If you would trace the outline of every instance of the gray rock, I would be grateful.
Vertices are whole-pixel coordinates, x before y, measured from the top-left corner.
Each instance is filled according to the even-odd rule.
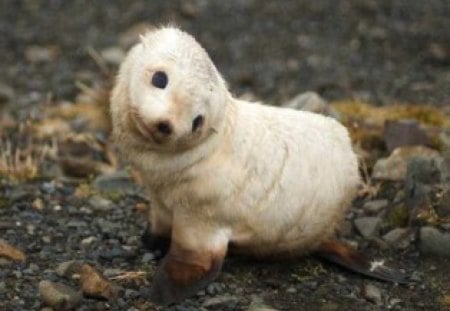
[[[113,46],[104,49],[100,51],[100,54],[105,61],[109,63],[114,65],[118,65],[122,62],[126,55],[123,49],[117,46]]]
[[[378,305],[382,305],[382,299],[381,290],[377,287],[371,284],[366,284],[363,289],[363,296],[369,301],[374,303]]]
[[[230,295],[220,295],[222,296],[218,296],[206,299],[203,303],[202,306],[206,308],[213,307],[217,308],[217,307],[221,306],[225,306],[229,307],[232,304],[234,304],[238,302],[238,298],[236,296]]]
[[[93,195],[89,200],[89,205],[93,207],[94,210],[103,211],[107,211],[111,210],[112,207],[113,209],[113,203],[112,201],[102,197],[98,195]]]
[[[450,258],[450,233],[444,233],[433,227],[424,227],[420,229],[420,241],[419,245],[422,252],[426,254],[430,254],[442,256]]]
[[[292,286],[286,289],[287,294],[288,293],[293,294],[297,293],[297,289],[294,287]]]
[[[0,104],[7,103],[11,102],[14,98],[15,94],[14,90],[10,86],[0,83]]]
[[[207,286],[206,291],[208,295],[216,295],[222,292],[223,288],[222,284],[216,282],[212,282],[214,283],[211,283]]]
[[[247,310],[248,311],[277,311],[277,309],[272,308],[268,306],[255,304],[251,304]]]
[[[384,130],[384,140],[387,148],[390,153],[395,149],[402,146],[419,145],[429,145],[430,141],[425,132],[420,126],[416,120],[401,120],[397,121],[390,121],[386,122]]]
[[[325,115],[333,117],[339,120],[339,113],[332,107],[321,97],[317,93],[313,92],[306,92],[298,95],[282,105],[282,107],[289,108],[297,110],[308,111]]]
[[[129,174],[125,171],[118,171],[113,173],[107,173],[99,175],[94,181],[94,185],[98,190],[102,191],[123,192],[121,193],[134,192],[137,190],[137,186],[133,183]]]
[[[148,252],[147,253],[146,252],[142,258],[142,263],[148,263],[152,261],[156,258],[154,253]]]
[[[404,180],[406,176],[407,170],[408,161],[414,157],[420,157],[435,158],[439,157],[439,153],[432,149],[422,146],[406,146],[397,148],[386,158],[382,158],[377,161],[374,166],[372,173],[372,178],[376,179],[385,180],[400,181]]]
[[[377,213],[381,211],[383,209],[388,206],[388,200],[384,199],[380,199],[378,200],[374,200],[366,202],[363,207],[364,210],[371,213]]]
[[[409,236],[408,231],[409,233],[409,229],[403,228],[395,228],[387,233],[382,237],[384,241],[386,241],[389,245],[394,246],[398,247],[396,248],[404,249],[409,246],[410,242]]]
[[[56,274],[61,277],[64,277],[71,278],[73,274],[79,273],[82,263],[81,261],[75,260],[69,260],[71,261],[66,261],[59,264],[55,270]]]
[[[44,280],[39,283],[39,292],[42,300],[47,306],[52,307],[55,311],[62,310],[72,310],[76,308],[79,304],[81,302],[82,296],[80,292],[76,291],[70,287],[61,283],[57,283],[49,281]]]
[[[365,238],[370,238],[377,234],[380,226],[381,220],[379,217],[361,217],[356,219],[355,219],[354,223],[356,228],[361,235]]]

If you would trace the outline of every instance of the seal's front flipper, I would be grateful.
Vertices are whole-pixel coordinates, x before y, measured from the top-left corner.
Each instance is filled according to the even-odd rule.
[[[166,305],[178,302],[193,295],[217,277],[220,272],[227,249],[229,239],[227,230],[212,227],[208,222],[200,221],[197,214],[195,218],[182,215],[175,215],[174,223],[172,233],[172,240],[169,252],[162,260],[154,275],[150,295],[150,299],[154,302],[161,305]]]
[[[402,284],[406,284],[410,283],[407,276],[403,273],[397,270],[384,265],[383,261],[379,261],[368,258],[346,243],[337,240],[333,240],[322,243],[316,254],[320,257],[326,260],[344,267],[350,270],[376,279]]]
[[[193,295],[206,286],[217,277],[220,272],[225,254],[215,254],[211,252],[191,251],[185,249],[175,244],[171,249],[167,256],[163,259],[161,264],[158,268],[154,275],[150,296],[151,301],[161,305],[167,305],[179,302]]]

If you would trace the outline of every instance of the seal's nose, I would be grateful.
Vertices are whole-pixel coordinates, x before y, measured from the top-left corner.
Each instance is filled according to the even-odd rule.
[[[166,120],[162,120],[155,123],[154,129],[159,135],[167,137],[171,135],[173,132],[173,128],[171,122]]]

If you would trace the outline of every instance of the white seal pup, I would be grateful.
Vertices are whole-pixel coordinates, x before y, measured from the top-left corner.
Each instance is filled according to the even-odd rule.
[[[347,129],[334,119],[312,113],[279,108],[241,101],[232,97],[224,81],[204,49],[189,35],[176,28],[167,27],[150,31],[141,37],[141,42],[132,48],[121,66],[111,98],[111,110],[114,138],[126,158],[140,171],[151,202],[149,218],[150,228],[149,246],[158,247],[164,239],[170,242],[170,248],[154,276],[151,297],[156,303],[165,304],[179,301],[193,294],[217,276],[228,249],[260,257],[293,257],[317,250],[343,265],[352,266],[358,258],[352,256],[353,250],[331,241],[356,191],[360,180],[357,157],[353,151]],[[368,270],[369,263],[362,260],[354,270]]]

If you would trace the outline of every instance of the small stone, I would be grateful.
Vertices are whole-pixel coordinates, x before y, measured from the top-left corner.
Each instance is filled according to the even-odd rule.
[[[54,310],[74,310],[80,303],[82,298],[81,294],[70,287],[61,283],[57,283],[49,281],[44,280],[39,283],[39,291],[41,298],[43,302]]]
[[[307,111],[321,114],[334,117],[334,118],[339,119],[339,113],[331,106],[321,97],[317,93],[313,92],[306,92],[300,94],[296,96],[292,99],[282,105],[282,107],[287,108],[298,110]]]
[[[25,56],[28,61],[34,63],[49,62],[55,60],[59,54],[59,48],[56,46],[42,46],[32,45],[34,46],[30,46],[25,49]]]
[[[200,9],[199,8],[194,1],[190,0],[186,0],[188,1],[182,1],[180,4],[180,12],[183,16],[189,18],[193,18],[191,19],[198,17],[200,13]]]
[[[132,181],[130,175],[125,171],[116,171],[118,172],[108,173],[102,174],[97,177],[94,182],[94,186],[99,190],[109,192],[107,191],[119,192],[123,193],[136,191],[137,187]]]
[[[113,202],[112,201],[102,197],[98,195],[93,195],[89,200],[89,205],[92,206],[95,210],[102,211],[106,211],[111,210],[113,206]]]
[[[90,245],[96,241],[97,241],[97,237],[93,236],[91,236],[86,238],[85,238],[81,240],[81,244],[84,246],[86,246]]]
[[[14,98],[15,94],[14,89],[7,85],[0,83],[0,104],[7,103],[11,102]]]
[[[238,299],[236,296],[228,295],[224,295],[222,296],[218,296],[206,299],[203,303],[202,306],[206,308],[210,307],[214,307],[216,308],[220,306],[226,306],[228,307],[233,304],[237,303]]]
[[[395,228],[387,233],[382,237],[384,241],[386,241],[388,244],[397,246],[399,248],[403,249],[407,247],[409,244],[409,239],[407,239],[408,234],[409,230],[406,228]],[[405,246],[403,242],[403,241],[407,241],[406,247]],[[401,247],[398,246],[403,246]]]
[[[377,305],[382,305],[382,297],[381,292],[379,288],[371,284],[366,284],[363,289],[363,295],[367,300],[376,304]]]
[[[384,199],[379,199],[381,200],[374,200],[366,202],[363,207],[364,210],[370,213],[377,213],[388,206],[388,200]]]
[[[416,145],[429,145],[430,141],[425,132],[420,126],[416,120],[401,120],[397,121],[387,121],[385,125],[384,134],[384,140],[388,151],[391,152],[398,147]]]
[[[143,255],[145,256],[143,256],[141,261],[146,264],[151,262],[152,261],[156,259],[154,258],[156,258],[154,253],[148,252]]]
[[[11,245],[6,241],[2,239],[0,239],[0,257],[3,257],[13,261],[20,262],[21,262],[25,261],[26,257],[24,253],[20,250]]]
[[[114,65],[118,65],[122,62],[125,57],[126,53],[120,47],[114,46],[113,47],[109,47],[102,50],[101,50],[100,54],[105,61],[109,63]]]
[[[56,274],[61,277],[65,277],[70,278],[75,274],[79,274],[81,267],[81,262],[77,260],[69,260],[71,261],[66,261],[59,264],[55,270]]]
[[[365,238],[370,238],[377,234],[381,220],[379,217],[362,217],[355,219],[354,223],[356,228],[361,235]]]
[[[401,181],[405,179],[407,171],[408,160],[412,159],[414,157],[424,157],[435,158],[439,157],[439,153],[432,149],[422,146],[406,146],[397,148],[386,158],[382,158],[377,161],[374,166],[372,174],[372,178],[377,179],[384,180]]]
[[[287,288],[286,292],[292,294],[293,294],[297,293],[297,289],[296,288],[291,286],[292,287]]]
[[[32,203],[32,207],[36,210],[41,211],[44,209],[44,204],[41,198],[36,198]]]
[[[450,233],[444,233],[433,227],[422,227],[420,230],[420,241],[419,245],[422,252],[426,254],[430,254],[442,256],[450,258]]]
[[[262,303],[254,302],[253,303],[252,302],[247,310],[248,311],[277,311],[277,309],[272,308]]]
[[[115,298],[117,295],[117,291],[113,286],[111,282],[106,279],[95,269],[87,264],[81,266],[80,277],[82,292],[88,297],[109,299],[108,300]]]
[[[222,285],[220,283],[214,282],[212,283],[211,283],[207,286],[206,291],[208,294],[209,295],[215,295],[219,294],[222,290]]]

